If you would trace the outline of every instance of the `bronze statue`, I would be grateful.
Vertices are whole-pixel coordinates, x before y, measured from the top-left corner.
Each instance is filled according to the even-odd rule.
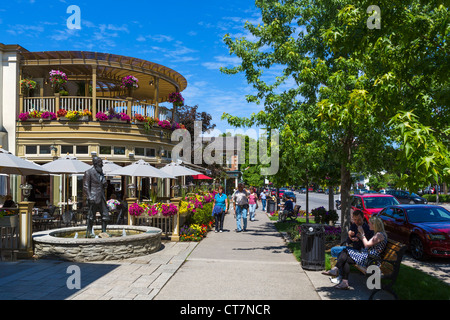
[[[107,181],[103,173],[103,161],[98,157],[93,157],[93,167],[85,172],[83,179],[83,190],[88,208],[89,208],[87,216],[87,228],[86,237],[91,237],[91,233],[96,213],[100,212],[102,219],[102,232],[106,232],[106,227],[109,220],[109,215],[105,195],[105,189],[107,186]]]

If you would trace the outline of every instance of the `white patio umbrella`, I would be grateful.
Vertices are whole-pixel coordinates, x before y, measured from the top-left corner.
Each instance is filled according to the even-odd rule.
[[[174,176],[154,167],[148,163],[143,160],[140,160],[133,163],[132,164],[110,172],[109,175],[118,176],[145,177],[162,178],[176,179]]]
[[[46,169],[51,173],[58,174],[79,174],[83,173],[91,168],[91,166],[79,160],[75,157],[69,155],[65,155],[49,163],[43,165],[42,167]]]
[[[161,170],[154,167],[148,163],[141,159],[141,160],[135,162],[130,165],[120,168],[122,169],[115,170],[109,173],[110,176],[126,176],[144,178],[144,177],[155,178],[162,178],[175,179],[175,177]]]
[[[201,172],[198,172],[194,170],[187,168],[176,163],[173,162],[160,169],[162,170],[160,171],[164,171],[164,172],[176,177],[182,176],[197,175],[201,174]]]
[[[47,169],[39,165],[18,157],[14,155],[10,152],[1,148],[0,149],[0,174],[12,174],[25,176],[30,175],[44,174],[48,174],[49,172]]]
[[[43,167],[51,173],[56,174],[64,174],[66,181],[66,190],[64,198],[66,200],[66,204],[68,204],[68,193],[67,195],[68,187],[68,183],[67,174],[81,174],[90,169],[91,166],[77,159],[75,156],[65,155],[49,163],[43,165]]]

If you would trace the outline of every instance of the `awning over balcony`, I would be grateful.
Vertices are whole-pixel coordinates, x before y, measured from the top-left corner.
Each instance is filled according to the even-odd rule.
[[[155,86],[159,85],[159,93],[158,102],[166,102],[170,93],[177,91],[182,92],[187,86],[187,81],[181,74],[165,66],[144,60],[136,58],[104,53],[80,51],[55,51],[31,52],[21,51],[21,57],[22,74],[25,76],[30,76],[34,78],[49,78],[48,72],[53,69],[61,70],[67,74],[69,81],[82,81],[91,82],[94,69],[97,76],[97,96],[109,96],[111,91],[116,91],[123,77],[129,75],[133,75],[139,79],[139,88],[133,92],[133,97],[140,100],[156,101],[156,93]]]

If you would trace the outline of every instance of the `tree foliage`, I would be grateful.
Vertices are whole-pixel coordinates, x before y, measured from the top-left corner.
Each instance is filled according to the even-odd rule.
[[[238,67],[220,69],[227,74],[244,73],[248,82],[256,89],[256,94],[247,96],[247,101],[263,104],[263,110],[243,119],[226,113],[222,116],[233,126],[258,126],[280,130],[282,139],[280,150],[280,171],[276,178],[291,177],[307,179],[325,175],[326,168],[339,168],[342,194],[342,223],[345,227],[350,223],[347,199],[351,184],[351,172],[376,172],[388,168],[401,174],[400,182],[412,190],[450,173],[448,142],[449,138],[449,61],[448,42],[450,33],[448,8],[443,1],[378,1],[381,11],[381,29],[371,29],[367,27],[369,1],[331,0],[318,1],[308,0],[258,0],[254,3],[261,11],[262,23],[257,25],[246,23],[244,27],[252,36],[252,40],[244,38],[232,39],[228,34],[223,38],[231,54],[238,56],[242,62]]]

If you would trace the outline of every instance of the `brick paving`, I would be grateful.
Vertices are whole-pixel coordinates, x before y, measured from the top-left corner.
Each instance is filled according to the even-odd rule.
[[[0,262],[0,300],[124,300],[150,300],[154,298],[182,264],[198,243],[192,242],[170,242],[166,241],[159,251],[153,254],[119,261],[112,261],[81,263],[66,262],[51,260],[20,260],[16,262]],[[74,274],[71,272],[67,273],[68,267],[76,264],[80,269],[80,289],[69,289],[66,282],[75,283],[69,278]]]

